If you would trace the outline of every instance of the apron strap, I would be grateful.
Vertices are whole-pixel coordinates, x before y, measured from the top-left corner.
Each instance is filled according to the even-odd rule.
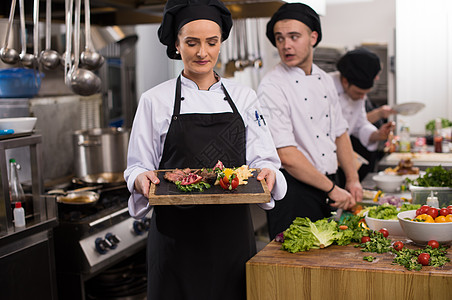
[[[181,100],[181,75],[177,76],[176,84],[175,99],[175,103],[173,111],[173,116],[177,116],[180,114]],[[236,107],[223,83],[221,83],[221,86],[225,95],[225,100],[227,100],[233,111],[233,113],[238,114],[238,110]]]

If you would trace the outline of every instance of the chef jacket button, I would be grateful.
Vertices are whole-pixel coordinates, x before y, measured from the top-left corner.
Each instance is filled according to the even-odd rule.
[[[325,116],[328,117],[328,114]]]
[[[174,115],[173,120],[177,120],[177,116],[175,116]]]
[[[296,80],[296,84],[297,83],[300,81]]]
[[[321,80],[321,77],[318,77],[318,80]]]
[[[318,138],[319,138],[319,135],[315,136]]]
[[[307,101],[309,99],[306,98],[303,100]]]
[[[325,156],[324,152],[323,154],[322,152],[322,156]]]
[[[335,153],[336,153],[336,150],[332,151]]]
[[[327,95],[325,95],[324,97],[326,100],[327,96]]]
[[[181,101],[185,99],[184,97],[181,97]]]
[[[311,115],[310,119],[312,120],[313,118]]]
[[[329,136],[329,133],[327,133],[326,136]]]
[[[224,97],[224,100],[227,100],[227,97]]]

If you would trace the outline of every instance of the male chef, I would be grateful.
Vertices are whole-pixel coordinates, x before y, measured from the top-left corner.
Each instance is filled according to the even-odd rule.
[[[319,15],[309,6],[299,3],[286,3],[280,7],[267,24],[267,37],[278,50],[281,61],[263,79],[258,88],[258,95],[262,105],[267,111],[269,127],[282,163],[282,171],[287,180],[288,190],[285,198],[277,203],[274,209],[267,212],[270,239],[287,229],[296,217],[308,217],[313,221],[330,216],[333,209],[350,209],[357,201],[362,199],[362,190],[354,162],[353,152],[347,129],[348,125],[342,114],[336,89],[330,76],[313,63],[313,51],[322,38]],[[335,176],[339,162],[345,172],[347,180],[345,190],[335,185]]]
[[[338,92],[339,100],[342,110],[342,114],[347,121],[349,126],[348,131],[355,143],[353,144],[356,152],[357,152],[370,161],[370,165],[361,167],[359,174],[362,180],[374,166],[376,157],[376,152],[379,142],[387,140],[389,133],[394,127],[393,122],[389,122],[382,125],[379,129],[372,124],[367,118],[365,106],[365,101],[375,82],[381,69],[381,65],[379,57],[375,54],[364,48],[359,48],[348,52],[340,58],[337,64],[338,71],[330,73],[333,78],[334,83]]]

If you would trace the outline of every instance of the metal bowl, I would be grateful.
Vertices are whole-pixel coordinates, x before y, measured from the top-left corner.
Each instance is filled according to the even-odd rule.
[[[57,196],[57,202],[65,204],[78,205],[93,204],[97,202],[99,198],[99,194],[95,192],[89,191],[85,191],[81,192],[73,192],[69,193],[66,195]]]

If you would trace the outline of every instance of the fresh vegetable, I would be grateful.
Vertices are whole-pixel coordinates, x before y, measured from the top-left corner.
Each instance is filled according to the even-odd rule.
[[[202,192],[205,190],[210,188],[211,187],[208,183],[201,181],[197,183],[193,184],[186,185],[182,185],[180,181],[176,181],[175,183],[178,189],[183,192],[194,192],[199,191],[197,192]]]
[[[360,250],[364,252],[368,252],[385,253],[390,251],[390,249],[391,241],[383,236],[383,234],[379,232],[374,231],[370,231],[369,233],[370,241],[356,245],[355,247],[359,247],[364,248]]]
[[[431,216],[433,219],[437,217],[438,215],[438,209],[434,208],[435,207],[430,207],[427,212],[427,214]]]
[[[363,236],[361,239],[361,243],[371,242],[369,241],[371,240],[369,236]]]
[[[418,262],[424,266],[425,266],[429,265],[430,259],[430,255],[427,253],[423,253],[419,254],[418,258]]]
[[[232,173],[232,174],[228,176],[224,174],[222,176],[221,175],[219,180],[220,186],[224,189],[229,190],[233,190],[237,188],[239,184],[239,179],[235,173]]]
[[[344,230],[348,229],[348,226],[346,225],[340,225],[339,228],[340,230]]]
[[[427,124],[426,122],[425,128],[426,130],[431,132],[433,133],[435,129],[436,124],[436,120],[434,119],[435,120],[430,120]],[[452,126],[452,121],[447,120],[449,119],[441,118],[441,120],[442,128],[446,128]]]
[[[364,256],[363,259],[364,260],[371,262],[375,260],[376,258],[377,257],[369,256]]]
[[[327,247],[342,236],[342,232],[337,231],[337,223],[333,220],[323,219],[313,222],[308,218],[297,217],[290,226],[284,233],[284,241],[282,245],[282,249],[292,253],[314,249],[324,248]]]
[[[441,208],[439,212],[440,215],[443,216],[448,216],[446,215],[450,214],[449,210],[446,208]]]
[[[280,232],[282,233],[277,234],[275,238],[275,241],[278,242],[283,243],[284,241],[284,232]]]
[[[430,240],[428,243],[428,245],[434,249],[435,249],[439,247],[439,243],[435,240]]]
[[[381,233],[382,233],[385,238],[389,236],[389,233],[387,229],[386,228],[382,228],[378,231]]]
[[[419,209],[420,205],[407,204],[405,203],[400,207],[400,211],[395,206],[387,204],[382,205],[378,206],[374,206],[370,208],[368,213],[368,217],[373,218],[387,220],[397,220],[397,213],[410,210],[414,210]]]
[[[393,261],[393,264],[398,264],[403,266],[409,270],[417,270],[417,271],[422,269],[422,265],[419,261],[419,256],[423,253],[429,255],[430,266],[437,267],[443,266],[445,263],[451,261],[446,255],[446,247],[439,246],[441,247],[433,249],[431,246],[427,246],[423,249],[414,249],[404,248],[399,251],[394,250],[393,252],[396,256]],[[423,261],[426,257],[426,255],[423,255]]]
[[[399,251],[404,247],[404,243],[400,241],[396,241],[393,245],[393,248],[398,251]]]
[[[368,235],[369,230],[363,227],[363,217],[358,215],[349,215],[341,220],[340,225],[345,225],[349,229],[341,230],[342,236],[337,239],[335,243],[339,245],[347,245],[353,242],[360,242],[362,237],[365,235]]]
[[[452,169],[446,170],[441,165],[425,169],[427,170],[425,175],[413,180],[407,179],[408,182],[415,186],[426,187],[452,187]]]

